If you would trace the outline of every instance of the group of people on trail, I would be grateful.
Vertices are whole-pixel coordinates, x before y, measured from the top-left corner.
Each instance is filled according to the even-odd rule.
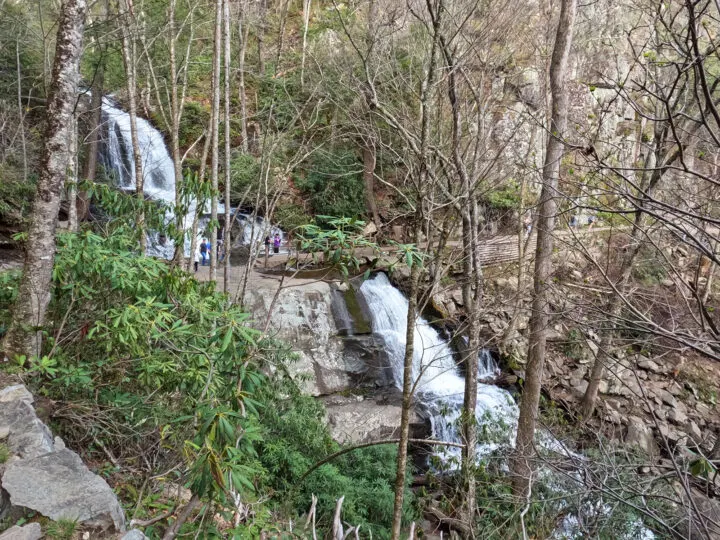
[[[569,219],[569,227],[572,229],[577,228],[581,226],[577,216],[573,214]],[[597,221],[596,216],[592,215],[588,215],[587,220],[588,230],[591,230],[593,226]]]
[[[274,254],[278,254],[281,244],[281,238],[279,233],[275,233],[275,234],[271,241],[270,235],[267,235],[264,242],[266,255],[270,253],[270,246],[272,243],[272,250]]]
[[[212,244],[207,238],[203,238],[201,242],[198,246],[194,254],[194,269],[196,273],[200,265],[205,266],[209,265],[212,254]],[[270,247],[272,244],[272,252],[278,255],[282,241],[280,233],[275,233],[274,238],[269,235],[265,237],[265,247],[266,253],[270,254]],[[223,239],[218,239],[218,261],[221,262],[224,260],[225,254]]]
[[[211,251],[212,247],[211,242],[207,238],[203,238],[201,242],[197,248],[194,255],[194,269],[197,273],[200,262],[202,262],[202,266],[209,264]]]

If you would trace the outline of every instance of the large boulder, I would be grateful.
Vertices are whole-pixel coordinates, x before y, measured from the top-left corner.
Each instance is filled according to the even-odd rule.
[[[358,396],[334,396],[325,400],[327,415],[327,422],[332,436],[339,444],[355,444],[398,437],[402,411],[400,396],[394,396],[388,392],[369,399]],[[410,419],[412,437],[423,437],[427,435],[427,425],[420,415],[413,411]]]
[[[339,310],[334,304],[342,299],[329,283],[310,279],[291,279],[284,282],[285,287],[276,297],[279,280],[268,278],[257,278],[249,289],[247,306],[252,312],[259,327],[264,326],[268,311],[272,306],[272,315],[269,321],[269,333],[288,343],[297,354],[297,361],[289,365],[289,372],[299,383],[306,393],[317,396],[340,392],[359,385],[372,386],[384,386],[393,382],[382,366],[380,346],[366,328],[364,333],[355,333],[353,327],[358,321],[345,321],[362,316],[358,313],[349,314],[347,309]]]
[[[32,396],[22,384],[0,389],[0,438],[10,451],[10,458],[0,470],[0,517],[8,513],[19,514],[29,509],[54,520],[65,519],[76,521],[87,527],[123,531],[125,526],[124,513],[110,486],[100,477],[90,471],[77,454],[66,448],[62,440],[53,436],[49,429],[35,414]]]
[[[39,540],[42,536],[42,531],[39,523],[34,522],[23,526],[15,526],[11,527],[1,534],[0,535],[0,540]]]
[[[118,530],[123,530],[125,524],[124,513],[114,493],[105,480],[89,471],[78,455],[68,449],[58,451],[28,459],[19,459],[8,464],[2,478],[3,488],[9,493],[11,504],[31,509],[54,520],[66,519],[80,522],[87,526],[105,530],[113,527]]]

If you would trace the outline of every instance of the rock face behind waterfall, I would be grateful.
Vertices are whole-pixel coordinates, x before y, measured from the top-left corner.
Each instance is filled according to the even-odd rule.
[[[382,342],[374,336],[367,322],[347,319],[363,317],[360,313],[349,314],[347,308],[340,301],[343,295],[331,284],[314,280],[286,279],[283,286],[291,286],[281,290],[274,305],[268,329],[269,334],[285,341],[298,354],[299,360],[289,368],[305,393],[322,398],[327,409],[329,426],[335,439],[341,442],[360,442],[394,436],[400,422],[400,395],[394,384],[392,372],[387,365]],[[279,279],[256,276],[248,289],[246,304],[254,316],[256,325],[262,329],[279,284]],[[417,436],[427,435],[427,425],[418,415],[414,415],[412,421]]]
[[[107,531],[123,531],[125,527],[125,515],[113,491],[101,477],[91,472],[76,453],[66,448],[59,436],[54,438],[45,424],[37,418],[33,405],[33,397],[22,384],[0,388],[0,441],[9,449],[10,457],[5,464],[0,464],[0,518],[7,516],[18,518],[28,511],[34,511],[53,520],[65,519],[78,522],[85,527]]]

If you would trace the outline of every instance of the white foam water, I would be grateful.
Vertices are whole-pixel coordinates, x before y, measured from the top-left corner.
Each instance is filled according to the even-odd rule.
[[[424,318],[419,317],[414,329],[413,374],[417,398],[430,412],[433,438],[448,442],[461,442],[458,422],[463,406],[465,379],[460,375],[450,346]],[[360,291],[369,309],[373,333],[383,340],[395,383],[398,388],[402,388],[403,368],[406,341],[408,302],[402,293],[392,285],[385,274],[379,274],[361,284]],[[517,406],[508,392],[494,385],[478,384],[476,416],[480,425],[489,428],[492,442],[482,443],[477,447],[481,456],[503,444],[513,444],[518,413]],[[489,351],[482,351],[479,358],[479,377],[485,379],[497,375],[498,367]],[[448,447],[441,455],[448,458],[458,454],[457,448]]]

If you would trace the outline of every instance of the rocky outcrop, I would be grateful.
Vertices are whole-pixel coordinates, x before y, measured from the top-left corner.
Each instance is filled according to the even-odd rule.
[[[8,448],[10,457],[0,468],[0,487],[3,495],[0,499],[0,517],[9,513],[18,516],[30,509],[53,520],[66,519],[78,522],[85,527],[106,530],[124,531],[125,525],[124,513],[110,486],[100,477],[89,470],[77,454],[66,448],[59,436],[54,438],[45,424],[37,418],[33,405],[33,397],[23,385],[13,385],[0,390],[0,442]]]
[[[286,280],[273,306],[273,301],[280,281],[267,277],[256,280],[248,294],[248,305],[258,325],[263,325],[271,305],[272,313],[269,325],[269,333],[289,344],[297,354],[298,360],[290,365],[290,371],[306,393],[316,396],[331,394],[360,386],[378,387],[392,384],[392,376],[383,368],[381,348],[367,328],[364,333],[348,333],[347,322],[339,321],[333,303],[337,298],[332,285],[324,281],[297,279]]]
[[[22,526],[12,526],[0,535],[0,540],[39,540],[42,536],[42,531],[39,523],[32,523]]]
[[[341,444],[354,444],[398,437],[401,415],[401,401],[399,392],[385,391],[368,398],[360,395],[352,396],[333,396],[323,400],[327,410],[327,421],[332,437]],[[411,436],[415,438],[423,438],[428,435],[427,424],[414,410],[411,414]]]

